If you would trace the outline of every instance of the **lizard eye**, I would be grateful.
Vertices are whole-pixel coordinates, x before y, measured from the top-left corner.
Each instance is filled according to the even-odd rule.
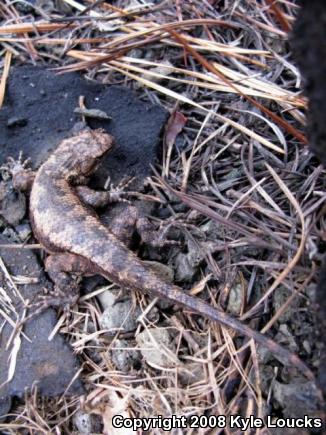
[[[90,159],[92,160],[87,160],[81,163],[80,167],[80,171],[82,174],[87,175],[94,171],[97,165],[97,159]]]

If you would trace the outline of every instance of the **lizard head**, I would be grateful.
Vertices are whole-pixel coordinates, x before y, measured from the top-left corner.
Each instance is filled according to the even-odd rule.
[[[105,130],[101,129],[94,130],[83,131],[80,135],[83,140],[78,148],[78,152],[79,156],[76,162],[76,166],[78,167],[78,171],[80,175],[87,176],[93,173],[97,167],[99,163],[101,158],[112,148],[113,144],[113,137],[105,132]]]
[[[64,140],[56,151],[56,154],[60,160],[60,164],[62,172],[71,179],[82,176],[82,177],[86,177],[92,174],[98,166],[100,159],[113,147],[113,137],[105,132],[103,129],[98,129],[94,130],[84,130],[74,137]]]

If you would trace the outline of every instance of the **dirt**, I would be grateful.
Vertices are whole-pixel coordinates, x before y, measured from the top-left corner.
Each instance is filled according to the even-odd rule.
[[[160,134],[167,118],[167,111],[160,106],[142,102],[129,90],[118,86],[106,86],[85,80],[77,73],[58,75],[52,71],[39,67],[23,66],[12,70],[6,93],[5,104],[0,112],[0,124],[4,126],[0,131],[0,163],[4,162],[8,156],[17,157],[20,150],[31,159],[33,167],[37,168],[62,139],[68,136],[77,122],[81,121],[81,116],[73,112],[78,106],[79,96],[85,96],[85,104],[88,109],[98,109],[106,113],[112,119],[106,120],[88,119],[87,124],[92,128],[103,128],[113,135],[115,139],[115,148],[102,163],[93,182],[97,185],[103,186],[108,174],[114,183],[127,176],[136,176],[142,178],[150,174],[150,166],[156,157]]]
[[[25,324],[24,332],[30,341],[20,335],[20,345],[13,378],[9,383],[3,384],[7,379],[9,371],[9,357],[12,347],[6,348],[9,339],[13,331],[12,326],[7,321],[2,329],[0,345],[0,396],[0,416],[5,414],[9,411],[12,397],[24,397],[26,388],[31,389],[32,385],[36,384],[40,394],[49,397],[56,396],[64,392],[80,367],[79,362],[72,352],[71,348],[65,341],[62,335],[56,334],[50,342],[48,339],[57,321],[56,311],[49,309]],[[19,291],[25,300],[35,301],[45,288],[51,289],[51,283],[47,280],[41,267],[38,262],[35,254],[30,249],[11,249],[0,246],[0,255],[6,268],[11,276],[25,277],[27,279],[36,278],[38,282],[18,285]],[[21,315],[23,308],[19,298],[15,294],[1,268],[0,277],[0,286],[4,289],[16,308],[17,312]],[[71,385],[69,389],[69,394],[83,394],[83,388],[81,380],[77,378]],[[0,245],[9,244],[14,245],[7,237],[0,235]],[[6,313],[15,321],[13,313]],[[1,309],[5,309],[4,304]]]

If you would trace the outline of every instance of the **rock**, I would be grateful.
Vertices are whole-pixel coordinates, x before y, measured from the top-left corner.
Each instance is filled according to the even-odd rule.
[[[78,431],[78,435],[92,435],[99,434],[103,432],[103,428],[102,419],[100,415],[92,414],[84,412],[84,411],[79,410],[74,414],[73,421],[74,425]],[[72,433],[75,434],[75,432]]]
[[[86,294],[93,292],[93,291],[99,287],[104,286],[108,284],[107,280],[100,275],[93,275],[95,276],[84,277],[82,285],[82,291]],[[100,300],[100,295],[98,297]]]
[[[48,13],[54,12],[56,8],[53,0],[35,0],[34,3],[38,8]]]
[[[31,235],[32,233],[31,226],[27,223],[23,223],[16,226],[15,229],[19,237],[22,242],[26,241]]]
[[[165,310],[169,309],[175,305],[175,302],[165,298],[161,298],[157,301],[156,306],[161,310]],[[151,312],[152,313],[153,309]]]
[[[291,294],[290,290],[283,286],[278,286],[273,293],[273,310],[275,314],[284,304]],[[279,323],[283,323],[287,322],[293,318],[293,312],[297,310],[299,306],[300,301],[299,296],[292,300],[291,304],[285,311],[278,319]]]
[[[286,324],[281,324],[279,328],[279,330],[275,337],[275,341],[287,348],[292,352],[296,352],[298,351],[298,347],[293,335]]]
[[[273,382],[274,377],[275,379],[275,370],[272,364],[264,363],[260,363],[261,359],[259,357],[259,373],[261,381],[261,390],[264,391],[269,391],[271,383],[272,384]],[[260,345],[259,350],[262,348]],[[251,380],[254,381],[254,379]]]
[[[34,5],[36,1],[37,0],[27,0],[23,2],[17,2],[16,8],[17,10],[18,11],[24,14],[34,13],[34,7],[31,6]]]
[[[126,373],[138,367],[139,368],[141,364],[140,360],[141,358],[140,352],[136,348],[132,348],[131,341],[115,339],[110,350],[112,361],[116,368],[121,371]]]
[[[326,47],[323,36],[326,23],[326,3],[322,0],[313,1],[305,0],[301,0],[298,16],[293,28],[291,40],[293,52],[302,73],[305,79],[304,83],[306,94],[309,100],[309,109],[307,112],[307,124],[308,142],[311,149],[326,167],[326,148],[325,144],[326,130],[325,118],[326,102],[326,88],[325,84],[326,66]],[[326,257],[324,253],[324,256],[316,289],[316,327],[320,342],[324,342],[320,354],[320,367],[318,377],[319,385],[325,397],[326,397],[326,320]]]
[[[72,13],[72,9],[69,5],[65,0],[55,0],[55,6],[58,11],[66,15],[71,15]]]
[[[2,233],[6,238],[12,242],[19,243],[21,243],[21,241],[18,235],[15,230],[7,225],[3,231]]]
[[[201,247],[199,247],[197,243],[194,243],[190,238],[187,243],[188,248],[188,252],[187,256],[190,266],[194,268],[198,267],[205,257],[205,253]]]
[[[116,291],[108,290],[104,290],[104,291],[97,295],[97,297],[101,304],[103,311],[112,307],[113,306],[118,295],[118,292]]]
[[[92,427],[92,415],[86,413],[79,410],[75,414],[73,418],[73,422],[78,431],[78,434],[83,435],[89,435],[93,432]]]
[[[105,295],[105,303],[106,307],[100,318],[100,323],[102,328],[109,330],[110,333],[115,333],[119,331],[126,332],[134,331],[137,327],[137,319],[142,313],[140,307],[134,307],[132,301],[129,299],[120,302],[116,302],[116,297],[115,292],[106,291],[110,294]],[[102,298],[103,301],[103,295]]]
[[[307,354],[311,354],[312,350],[311,348],[311,344],[308,340],[304,340],[302,344],[303,346],[303,347],[307,353]]]
[[[273,388],[274,399],[283,410],[283,415],[286,417],[298,418],[304,415],[309,415],[309,417],[317,416],[318,411],[320,404],[318,395],[318,391],[314,382],[297,383],[283,384],[277,381],[274,381]]]
[[[140,333],[136,336],[136,340],[142,354],[146,362],[156,368],[159,367],[166,367],[164,368],[174,367],[181,364],[176,356],[176,347],[167,329],[165,328],[150,328]]]
[[[172,268],[162,263],[155,261],[150,261],[144,260],[146,261],[142,261],[147,264],[153,269],[155,273],[165,281],[171,283],[175,282],[174,281],[174,273]],[[164,298],[160,299],[159,299],[156,305],[161,309],[163,310],[167,309],[171,307],[175,304],[173,301]],[[153,316],[153,309],[151,312],[151,316]]]
[[[193,282],[193,278],[196,272],[196,269],[191,265],[187,254],[181,253],[179,253],[176,257],[174,261],[175,261],[176,273],[176,280],[182,282]]]
[[[240,280],[236,279],[233,283],[229,293],[228,300],[227,309],[231,314],[235,316],[239,316],[241,312],[241,310],[243,299],[243,291],[244,287],[243,283],[240,282]]]
[[[140,48],[136,48],[131,50],[128,52],[128,57],[134,58],[136,59],[143,58],[144,55],[143,50],[139,49]]]
[[[22,127],[26,126],[26,125],[28,121],[26,118],[22,117],[13,116],[7,120],[7,127]]]
[[[325,144],[326,128],[324,115],[326,108],[326,88],[325,84],[326,66],[326,46],[323,39],[326,23],[326,3],[322,0],[317,0],[312,2],[308,0],[301,0],[299,13],[293,29],[291,40],[293,53],[304,78],[305,94],[309,100],[309,109],[307,112],[307,131],[310,149],[314,152],[324,166],[326,166],[326,148]]]
[[[178,373],[178,379],[182,387],[187,387],[198,382],[204,382],[206,379],[206,374],[203,367],[203,364],[198,363],[194,362],[195,363],[191,362],[192,363],[187,364],[183,367],[182,367]]]
[[[162,263],[156,261],[152,261],[144,260],[143,263],[144,263],[151,267],[156,274],[165,281],[171,283],[174,281],[174,273],[172,269],[168,266]]]
[[[280,425],[282,427],[278,428],[273,428],[269,429],[269,434],[272,435],[311,435],[311,432],[306,429],[292,428],[288,428],[286,429]],[[274,426],[279,418],[275,417],[270,420],[273,422]]]

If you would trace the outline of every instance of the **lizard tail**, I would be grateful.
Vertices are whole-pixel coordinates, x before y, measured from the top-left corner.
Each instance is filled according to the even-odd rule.
[[[217,308],[215,308],[199,298],[187,294],[179,287],[161,283],[156,289],[151,287],[150,292],[154,293],[158,296],[167,298],[187,308],[191,309],[195,312],[234,330],[240,334],[252,339],[258,344],[268,349],[273,355],[276,358],[285,365],[292,365],[299,369],[309,380],[315,380],[315,376],[307,366],[296,354],[292,353],[282,346],[280,345],[270,338],[244,324],[240,321]]]

